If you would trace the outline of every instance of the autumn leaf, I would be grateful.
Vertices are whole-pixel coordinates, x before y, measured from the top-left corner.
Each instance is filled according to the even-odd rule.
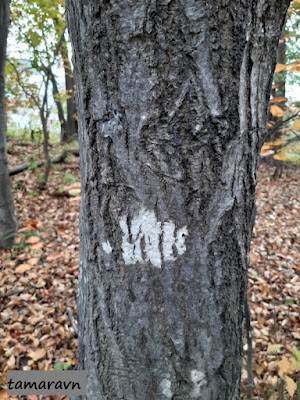
[[[291,397],[293,397],[295,392],[297,388],[297,384],[289,377],[287,376],[285,377],[286,387],[288,392]]]
[[[288,100],[284,97],[276,97],[269,100],[270,104],[276,103],[280,103],[285,101]]]
[[[275,354],[280,352],[281,347],[283,347],[283,345],[279,344],[269,344],[267,349],[267,353],[275,353]]]
[[[40,238],[36,236],[30,236],[26,241],[27,244],[34,244],[40,241]]]
[[[18,266],[15,270],[16,273],[23,273],[30,270],[32,267],[31,265],[27,264],[22,264]]]
[[[279,146],[285,143],[286,143],[287,140],[285,139],[278,139],[274,141],[273,144],[275,146]]]
[[[271,107],[270,105],[270,113],[271,113],[273,117],[280,118],[284,116],[286,114],[285,111],[283,111],[280,107],[276,105],[272,105]]]
[[[30,265],[33,266],[33,265],[37,265],[40,259],[39,257],[34,257],[30,259],[26,262]]]
[[[292,124],[294,125],[292,125],[287,129],[292,130],[300,130],[300,120],[297,121]]]
[[[282,357],[282,358],[278,363],[277,361],[277,365],[279,369],[278,373],[281,378],[285,377],[284,376],[284,375],[289,374],[294,372],[294,369],[291,363],[286,357]]]
[[[43,348],[41,348],[34,351],[35,350],[32,350],[28,352],[28,356],[35,361],[37,361],[45,357],[46,353],[46,350]]]
[[[49,261],[53,261],[60,258],[62,255],[62,253],[60,252],[52,252],[54,253],[50,253],[47,257],[46,260]]]
[[[276,64],[275,73],[279,73],[283,71],[287,68],[287,65],[278,63]]]
[[[0,400],[10,400],[10,398],[7,394],[7,391],[5,390],[0,390]]]
[[[287,158],[287,154],[283,152],[281,152],[279,153],[274,155],[273,158],[276,160],[285,161]]]

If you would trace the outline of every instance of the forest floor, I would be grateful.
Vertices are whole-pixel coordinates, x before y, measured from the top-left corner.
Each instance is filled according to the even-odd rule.
[[[7,400],[17,396],[8,396],[6,390],[6,370],[41,370],[74,368],[77,341],[74,329],[76,316],[75,301],[77,283],[79,246],[78,223],[80,192],[78,157],[72,155],[62,164],[55,164],[52,168],[47,192],[36,189],[42,173],[42,168],[27,170],[12,177],[12,183],[16,210],[20,227],[15,247],[11,250],[0,252],[0,400]],[[273,181],[270,177],[274,171],[263,164],[258,172],[257,201],[257,214],[250,256],[248,299],[251,317],[253,348],[254,399],[298,399],[296,386],[300,379],[300,326],[299,313],[300,307],[299,204],[299,168],[284,168],[282,176]],[[9,150],[9,164],[13,166],[26,161],[40,150],[37,146],[25,143],[21,145],[16,142]],[[245,335],[244,355],[242,379],[242,391],[245,399],[247,376],[246,366],[247,348]],[[42,399],[63,399],[63,396],[46,396]],[[27,400],[38,400],[38,396],[26,396]],[[57,155],[60,149],[52,149]]]

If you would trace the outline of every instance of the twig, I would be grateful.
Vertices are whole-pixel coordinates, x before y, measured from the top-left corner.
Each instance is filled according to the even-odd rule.
[[[13,290],[2,295],[0,295],[0,299],[1,299],[12,296],[16,294],[20,294],[21,293],[26,292],[32,289],[32,287],[21,287],[21,288],[14,290]]]

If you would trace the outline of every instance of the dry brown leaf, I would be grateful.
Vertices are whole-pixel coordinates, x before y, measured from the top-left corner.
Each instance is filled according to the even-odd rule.
[[[276,103],[280,103],[285,101],[288,100],[284,97],[276,97],[269,100],[270,104]]]
[[[16,273],[23,273],[31,269],[32,267],[32,265],[28,264],[22,264],[18,266],[15,270]]]
[[[295,393],[297,388],[297,384],[294,381],[294,380],[287,376],[285,378],[286,383],[286,387],[288,392],[291,397],[293,397]]]
[[[0,390],[0,400],[8,400],[11,398],[7,395],[7,391],[5,390]]]
[[[30,259],[26,262],[29,264],[33,266],[38,264],[38,263],[40,259],[39,257],[35,257]]]
[[[57,259],[61,258],[62,254],[61,252],[52,252],[54,253],[50,253],[47,257],[46,260],[49,261],[57,260]]]
[[[39,249],[43,247],[43,243],[41,242],[37,242],[39,243],[35,243],[31,245],[30,244],[30,248],[34,250],[35,249]]]
[[[279,369],[278,373],[281,378],[283,378],[284,375],[287,374],[294,372],[294,370],[293,366],[289,360],[284,356],[281,360],[277,362],[277,365]]]
[[[40,242],[40,238],[36,236],[30,236],[26,241],[27,244],[35,244],[39,242]]]
[[[6,369],[13,370],[15,367],[15,356],[12,354],[8,360],[6,365]]]
[[[271,105],[273,106],[270,106],[270,113],[271,113],[273,117],[280,118],[284,116],[286,114],[284,110],[282,110],[279,106],[275,105]]]
[[[278,160],[283,161],[287,159],[287,154],[283,152],[280,152],[276,154],[272,157],[276,160]]]
[[[33,350],[32,350],[28,352],[28,356],[34,361],[37,361],[45,357],[46,353],[46,350],[43,348],[39,348],[41,349]]]

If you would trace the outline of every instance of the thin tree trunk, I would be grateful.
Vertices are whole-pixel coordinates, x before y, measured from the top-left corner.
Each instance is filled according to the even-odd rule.
[[[62,43],[60,49],[63,60],[64,67],[65,73],[65,88],[68,94],[67,103],[67,111],[68,131],[68,135],[63,139],[64,141],[73,140],[77,138],[77,122],[75,118],[76,113],[75,102],[74,80],[73,78],[72,67],[69,59],[67,45],[64,34],[63,36]]]
[[[126,1],[66,0],[67,17],[74,53],[80,148],[82,191],[80,222],[81,247],[78,298],[78,324],[79,336],[77,369],[87,370],[88,384],[87,399],[108,400],[176,400],[236,400],[240,398],[243,311],[245,300],[248,256],[255,205],[256,168],[260,149],[264,140],[269,98],[278,42],[289,0],[265,0],[236,2],[177,0],[132,2]]]
[[[13,244],[17,229],[17,223],[13,201],[7,163],[6,150],[6,124],[5,101],[5,69],[6,49],[9,20],[9,0],[1,0],[0,5],[0,249],[5,249],[11,247]]]
[[[66,140],[66,138],[70,137],[69,128],[67,121],[66,122],[62,104],[57,97],[59,93],[58,87],[57,84],[56,79],[51,68],[52,67],[45,67],[44,69],[46,73],[47,74],[48,74],[52,84],[52,90],[53,96],[57,109],[59,119],[61,127],[61,139],[62,141]]]

